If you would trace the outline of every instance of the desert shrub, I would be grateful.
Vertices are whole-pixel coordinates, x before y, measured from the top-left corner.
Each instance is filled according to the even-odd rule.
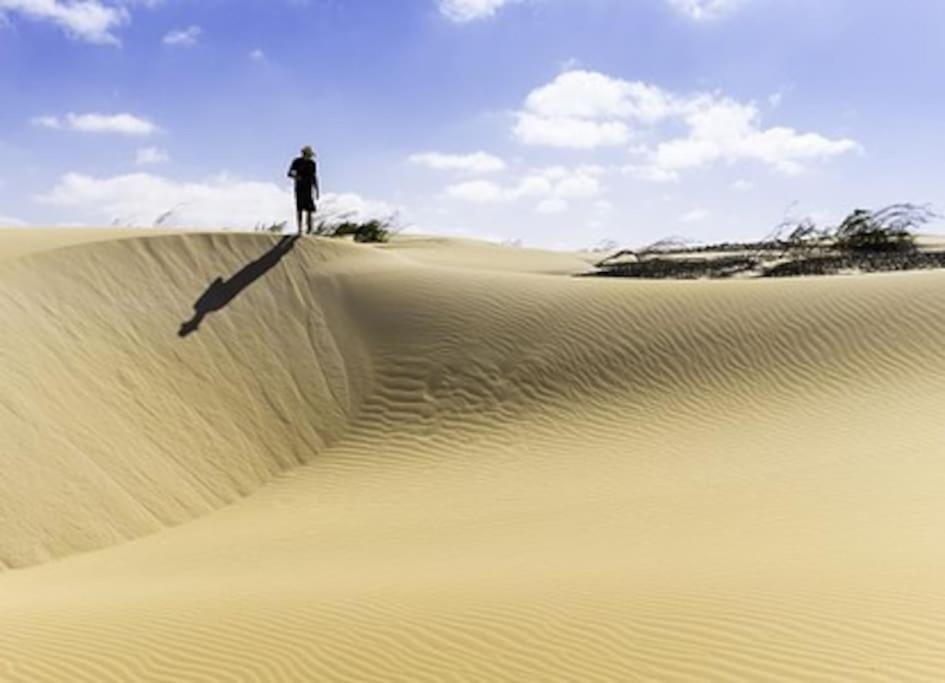
[[[396,231],[392,228],[395,218],[377,219],[377,218],[364,221],[355,220],[348,216],[338,216],[320,220],[314,227],[314,234],[327,237],[352,237],[355,242],[366,243],[384,243],[389,241],[391,234]]]
[[[684,252],[696,249],[697,247],[696,243],[689,238],[674,235],[660,239],[653,243],[639,250],[638,253],[642,255],[651,254],[667,254]]]
[[[346,221],[335,226],[333,231],[330,236],[339,237],[352,236],[355,242],[364,243],[380,243],[387,242],[390,236],[389,223],[378,219],[373,219],[368,221],[359,223],[358,222]]]
[[[902,252],[915,250],[915,240],[913,232],[936,216],[929,208],[908,204],[896,204],[877,211],[858,209],[849,215],[834,231],[835,247],[840,250],[858,252]]]
[[[733,255],[714,258],[662,258],[658,257],[643,259],[633,262],[615,263],[599,266],[595,276],[652,279],[689,279],[712,278],[729,278],[757,268],[760,262],[750,256]]]
[[[261,232],[277,234],[281,234],[285,232],[287,221],[282,221],[269,224],[262,223],[258,224],[254,227],[254,232]]]
[[[926,269],[940,269],[945,267],[945,253],[940,252],[924,253],[917,250],[905,252],[852,252],[821,255],[778,263],[761,271],[760,276],[770,278],[821,275],[834,275],[844,271],[870,273],[904,271]]]
[[[727,242],[697,245],[677,237],[665,239],[638,250],[622,249],[596,263],[598,276],[641,278],[722,278],[740,276],[782,277],[804,275],[826,275],[849,271],[874,272],[945,267],[945,252],[928,253],[919,249],[915,237],[919,228],[939,217],[929,207],[903,203],[872,211],[859,209],[851,213],[839,226],[821,228],[813,219],[791,217],[793,203],[785,213],[785,218],[766,238],[758,242]],[[716,253],[718,258],[704,258]]]

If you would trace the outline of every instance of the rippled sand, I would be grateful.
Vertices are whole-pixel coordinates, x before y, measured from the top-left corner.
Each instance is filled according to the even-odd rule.
[[[945,670],[945,272],[770,281],[652,282],[572,278],[586,266],[581,256],[412,237],[379,249],[311,238],[276,248],[277,238],[258,235],[149,235],[139,233],[11,231],[0,235],[0,681],[311,681],[942,680]]]

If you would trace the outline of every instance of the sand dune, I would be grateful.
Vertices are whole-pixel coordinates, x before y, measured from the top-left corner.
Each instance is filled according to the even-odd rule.
[[[932,272],[782,281],[704,282],[603,281],[567,277],[581,269],[582,257],[435,239],[406,239],[380,249],[314,238],[277,247],[277,237],[229,234],[133,236],[72,232],[0,234],[0,364],[0,529],[0,681],[606,680],[940,680],[945,673],[945,546],[945,459],[945,274]]]

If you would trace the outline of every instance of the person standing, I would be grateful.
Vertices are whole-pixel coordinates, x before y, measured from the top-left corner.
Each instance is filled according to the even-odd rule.
[[[302,234],[303,213],[305,215],[307,227],[307,233],[311,234],[313,230],[313,216],[316,211],[316,200],[320,200],[320,191],[315,153],[311,146],[304,146],[301,151],[301,156],[293,161],[288,172],[288,177],[293,178],[295,182],[295,192],[298,234]]]

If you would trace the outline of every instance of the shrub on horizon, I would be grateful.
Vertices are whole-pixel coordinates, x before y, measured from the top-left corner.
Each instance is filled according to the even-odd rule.
[[[383,221],[379,219],[373,219],[362,223],[347,221],[341,223],[334,226],[332,231],[328,236],[335,237],[341,237],[352,236],[355,242],[364,243],[383,243],[388,241],[390,236],[390,225],[388,221]]]
[[[929,208],[910,204],[897,204],[875,211],[858,209],[851,213],[834,231],[835,247],[840,250],[858,252],[907,252],[916,250],[914,231],[932,220],[936,216]]]

